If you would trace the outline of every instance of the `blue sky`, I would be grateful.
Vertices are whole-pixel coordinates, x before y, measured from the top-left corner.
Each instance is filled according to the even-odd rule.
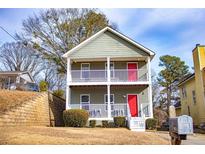
[[[205,9],[101,9],[102,13],[103,11],[111,21],[117,23],[120,31],[131,38],[147,47],[156,52],[156,56],[152,62],[152,68],[158,73],[160,69],[158,66],[159,61],[159,57],[166,54],[178,56],[183,60],[191,67],[193,66],[192,55],[192,50],[197,43],[205,44]],[[22,29],[22,20],[27,18],[27,17],[39,12],[39,9],[0,9],[0,25],[2,26],[12,34],[16,32],[20,32]],[[0,28],[0,45],[7,41],[14,41],[6,34]]]

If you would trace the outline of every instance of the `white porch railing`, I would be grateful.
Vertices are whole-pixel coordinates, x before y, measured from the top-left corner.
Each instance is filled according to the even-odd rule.
[[[139,110],[139,116],[142,117],[150,117],[150,104],[148,103],[142,103]]]
[[[129,82],[144,81],[148,81],[148,70],[144,69],[133,69],[129,70],[125,69],[115,69],[110,71],[111,81],[114,82]],[[71,81],[74,82],[106,82],[107,80],[107,70],[71,70]]]
[[[72,70],[71,73],[71,78],[72,82],[103,82],[107,81],[106,72],[105,70]]]
[[[83,104],[85,105],[79,104],[71,104],[69,105],[71,109],[84,109],[88,111],[89,113],[89,117],[92,118],[107,118],[108,116],[107,104]],[[128,103],[113,103],[115,104],[111,104],[111,116],[113,117],[120,116],[124,116],[128,117],[130,113],[130,112],[128,108],[130,107],[126,104]],[[149,108],[149,104],[147,103],[142,103],[140,108],[139,109],[139,116],[142,117],[148,117],[150,114]]]
[[[148,73],[146,69],[130,69],[132,70],[128,69],[130,70],[124,69],[115,69],[113,75],[111,77],[111,81],[116,82],[129,82],[144,81],[148,81]]]

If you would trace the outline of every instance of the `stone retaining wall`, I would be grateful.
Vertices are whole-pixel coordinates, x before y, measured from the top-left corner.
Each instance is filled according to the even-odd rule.
[[[52,95],[53,94],[49,93],[49,99],[47,91],[42,93],[40,93],[32,99],[27,101],[16,107],[4,112],[0,112],[0,126],[61,126],[65,125],[63,124],[62,113],[65,108],[65,100]]]

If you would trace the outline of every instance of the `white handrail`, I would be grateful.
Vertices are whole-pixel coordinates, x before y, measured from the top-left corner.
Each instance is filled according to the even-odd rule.
[[[112,69],[114,70],[110,70],[111,81],[114,82],[122,81],[126,82],[141,81],[148,81],[148,70],[146,69]],[[88,81],[86,82],[95,81],[108,81],[107,77],[108,73],[107,70],[103,70],[103,69],[101,70],[71,70],[72,81]]]

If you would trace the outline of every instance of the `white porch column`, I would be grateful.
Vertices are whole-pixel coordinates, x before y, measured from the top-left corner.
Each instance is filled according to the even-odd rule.
[[[149,100],[150,110],[150,117],[153,117],[153,110],[152,95],[152,88],[151,73],[151,67],[150,62],[150,58],[149,56],[147,60],[148,70],[148,76],[149,84],[148,91],[148,95],[149,99],[147,100]]]
[[[108,106],[107,108],[108,114],[108,118],[111,118],[111,110],[110,97],[110,85],[108,83],[107,88],[107,94],[108,104],[107,102]]]
[[[111,111],[110,96],[110,83],[108,82],[112,81],[110,79],[110,57],[107,57],[107,83],[108,81],[107,86],[107,94],[108,104],[107,102],[108,108],[107,107],[108,111],[107,109],[108,112],[108,118],[111,118]]]
[[[70,109],[71,96],[70,95],[70,89],[71,75],[71,65],[70,58],[67,58],[67,75],[66,90],[66,109]]]
[[[110,82],[111,81],[110,78],[110,57],[107,57],[107,81]]]

